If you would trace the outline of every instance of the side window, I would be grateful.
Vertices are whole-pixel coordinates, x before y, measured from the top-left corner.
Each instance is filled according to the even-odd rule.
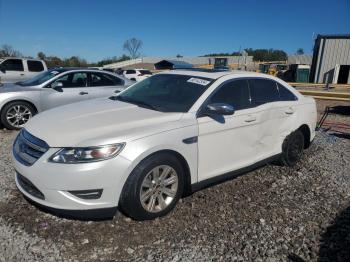
[[[4,67],[6,71],[24,71],[23,63],[21,59],[6,59],[2,64]]]
[[[134,70],[126,70],[126,74],[134,74],[137,72]]]
[[[239,110],[249,108],[250,106],[250,98],[247,80],[234,80],[221,86],[219,90],[210,98],[210,103],[225,103],[229,104],[233,106],[235,110]]]
[[[39,72],[44,71],[44,67],[41,61],[27,60],[28,70],[32,72]]]
[[[278,88],[280,97],[280,101],[296,101],[297,99],[297,97],[290,91],[285,87],[278,83],[277,84]]]
[[[279,95],[277,87],[274,81],[265,79],[250,79],[249,82],[249,86],[251,97],[251,99],[252,105],[257,106],[267,103],[277,101],[279,100]]]
[[[65,88],[84,87],[88,86],[87,85],[87,73],[81,72],[76,72],[78,73],[73,73],[67,74],[61,77],[54,81],[54,83],[59,82],[61,82],[63,86],[61,87]]]
[[[100,73],[91,73],[91,86],[109,86],[122,85],[123,83],[123,81],[117,77],[112,76],[112,75]]]

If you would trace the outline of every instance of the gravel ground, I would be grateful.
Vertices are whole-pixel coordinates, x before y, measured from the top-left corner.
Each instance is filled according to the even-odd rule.
[[[14,175],[10,160],[11,144],[17,132],[0,131],[0,261],[109,261],[113,260],[122,261],[248,261],[350,261],[350,140],[335,137],[322,132],[318,133],[313,144],[305,153],[301,162],[295,168],[288,168],[275,165],[269,165],[229,181],[198,192],[181,200],[174,211],[166,217],[152,221],[137,222],[119,214],[112,220],[93,222],[70,220],[59,218],[43,212],[28,203],[15,188]],[[322,112],[323,103],[318,103],[319,112]]]

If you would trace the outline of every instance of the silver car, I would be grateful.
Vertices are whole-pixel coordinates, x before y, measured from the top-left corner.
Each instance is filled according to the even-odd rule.
[[[121,91],[134,82],[125,78],[106,71],[86,69],[56,68],[45,72],[31,79],[13,84],[2,84],[0,87],[0,119],[3,126],[9,129],[21,129],[27,121],[34,115],[48,109],[59,106],[85,100],[102,97],[107,97],[112,95]]]

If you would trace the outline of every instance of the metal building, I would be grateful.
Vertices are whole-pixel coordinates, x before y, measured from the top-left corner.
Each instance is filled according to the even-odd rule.
[[[154,64],[154,68],[157,70],[161,70],[176,69],[187,68],[191,68],[193,67],[192,64],[188,63],[184,61],[174,60],[162,60]]]
[[[329,83],[350,84],[350,35],[318,35],[315,41],[314,51],[313,56],[310,75],[310,82],[321,83]]]

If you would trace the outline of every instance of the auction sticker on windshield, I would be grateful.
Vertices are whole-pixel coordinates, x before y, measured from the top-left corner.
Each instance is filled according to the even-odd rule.
[[[189,79],[188,78],[187,82],[193,83],[205,86],[209,84],[211,82],[203,79],[197,78],[193,78],[193,77]]]

